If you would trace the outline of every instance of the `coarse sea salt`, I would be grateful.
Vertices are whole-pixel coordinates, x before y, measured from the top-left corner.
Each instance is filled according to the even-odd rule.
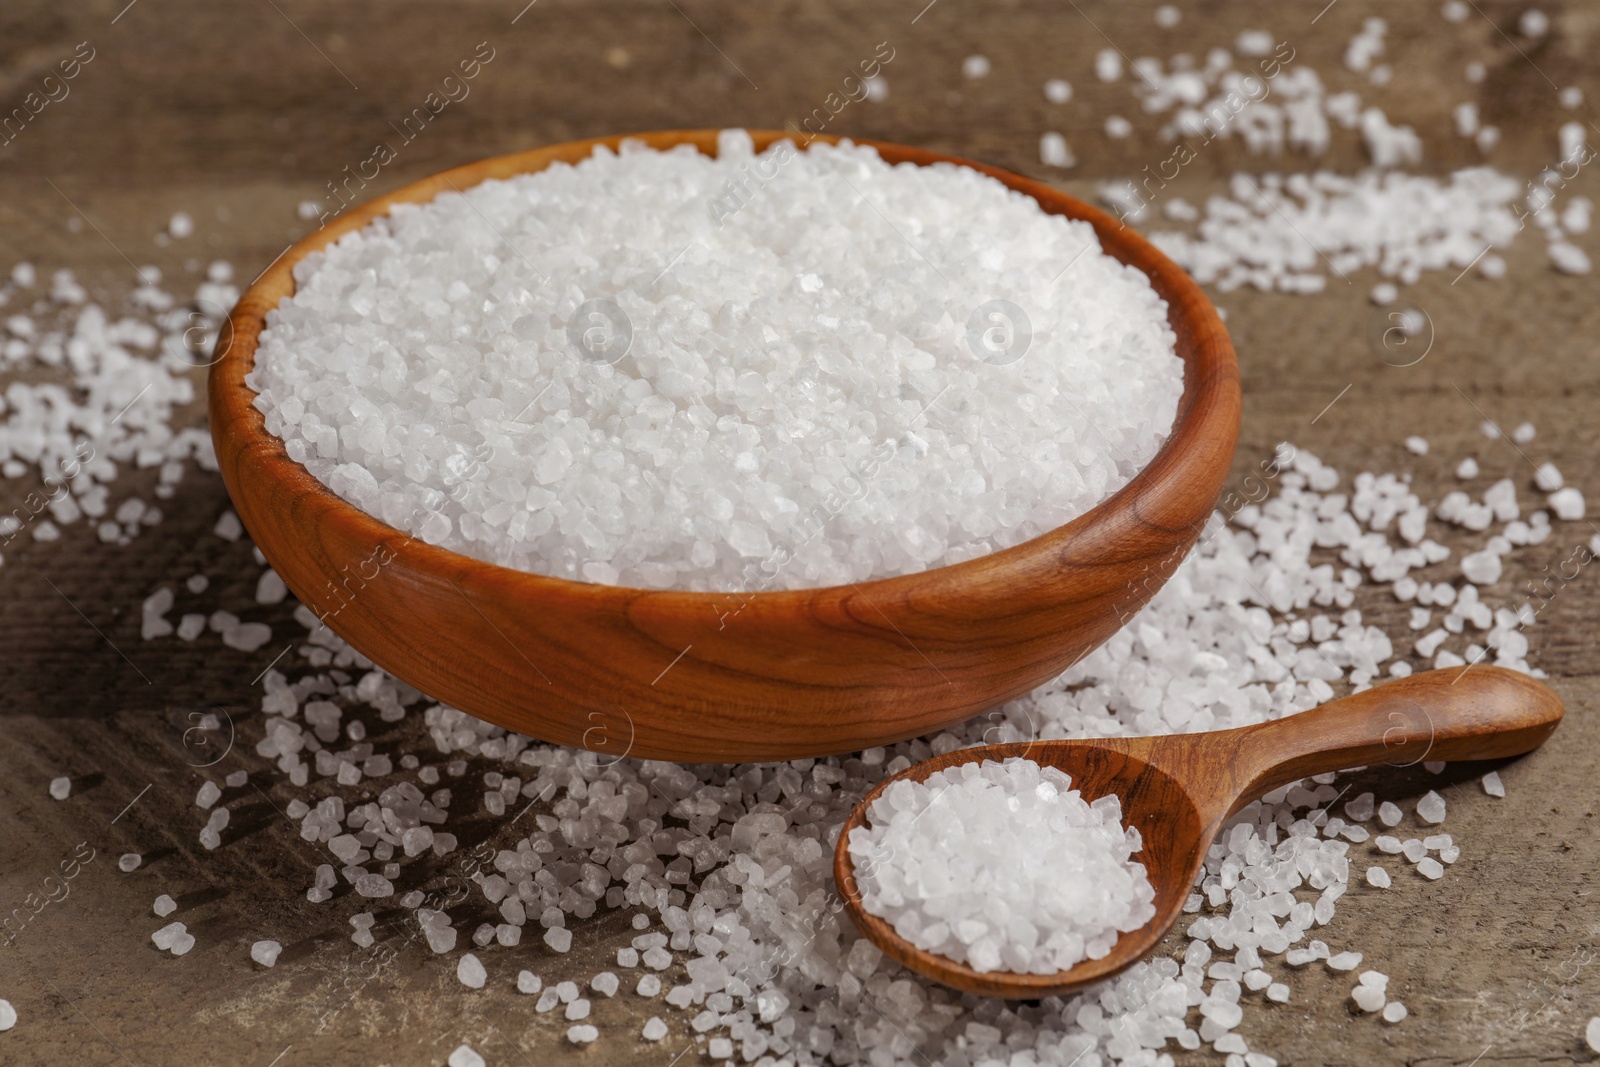
[[[1251,997],[1287,1003],[1291,988],[1272,979],[1270,958],[1355,968],[1362,956],[1306,937],[1330,922],[1352,876],[1384,851],[1415,853],[1415,864],[1444,839],[1369,838],[1364,821],[1403,822],[1399,806],[1365,792],[1347,800],[1334,774],[1283,787],[1240,812],[1214,843],[1186,907],[1188,946],[1180,959],[1154,959],[1077,996],[976,1012],[960,998],[897,967],[839,916],[831,882],[831,837],[867,788],[918,760],[978,743],[1037,738],[1163,733],[1244,725],[1294,713],[1413,666],[1384,630],[1366,623],[1355,597],[1411,599],[1464,616],[1462,630],[1441,630],[1442,651],[1475,645],[1496,662],[1526,672],[1528,605],[1489,608],[1474,587],[1413,580],[1408,572],[1450,558],[1427,534],[1440,521],[1401,477],[1363,474],[1348,482],[1311,454],[1281,445],[1275,457],[1277,494],[1213,524],[1167,584],[1129,624],[1059,678],[998,710],[936,736],[827,759],[721,769],[632,760],[603,765],[574,750],[541,744],[436,704],[374,668],[300,607],[294,617],[307,630],[305,664],[267,670],[258,756],[274,761],[291,796],[318,778],[316,805],[294,795],[284,808],[305,839],[330,850],[338,863],[319,866],[308,899],[327,903],[341,880],[354,885],[373,866],[451,854],[449,781],[483,766],[482,788],[508,801],[500,825],[529,808],[475,892],[510,925],[543,931],[571,950],[570,924],[611,908],[628,914],[635,938],[616,955],[638,997],[661,998],[706,1039],[728,1034],[738,1050],[816,1064],[825,1044],[839,1063],[861,1063],[915,1026],[932,1060],[1006,1056],[1012,1042],[1147,1067],[1164,1043],[1255,1057],[1235,1031]],[[437,953],[457,949],[457,928],[416,889],[399,898]],[[358,722],[406,720],[427,742],[381,762]],[[541,989],[533,1011],[543,1015],[583,998],[577,982]],[[893,1017],[892,1023],[850,997],[857,988]],[[1454,842],[1438,849],[1440,871],[1460,853]],[[575,885],[550,884],[554,869],[578,873]]]
[[[582,161],[405,206],[296,265],[297,293],[271,312],[249,380],[269,431],[324,484],[356,506],[429,542],[508,566],[599,583],[698,589],[822,586],[924,569],[1004,549],[1063,524],[1126,483],[1158,450],[1172,424],[1183,380],[1165,305],[1142,273],[1103,254],[1089,225],[1044,213],[1037,202],[968,167],[887,165],[867,146],[780,143],[757,155],[744,131],[723,131],[715,160],[686,146],[662,153],[632,143]]]
[[[1143,848],[1138,831],[1122,826],[1120,801],[1114,794],[1086,802],[1063,771],[1024,759],[968,763],[935,773],[922,782],[898,779],[868,808],[868,824],[852,831],[848,846],[865,910],[888,919],[899,934],[918,947],[970,965],[976,970],[1050,974],[1108,954],[1120,933],[1140,928],[1154,916],[1154,892],[1142,864],[1130,858]]]

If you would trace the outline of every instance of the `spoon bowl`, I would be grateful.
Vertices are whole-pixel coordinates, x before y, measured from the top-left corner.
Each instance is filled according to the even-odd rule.
[[[862,798],[841,831],[835,851],[835,879],[844,907],[860,931],[895,961],[949,986],[979,995],[1027,999],[1070,993],[1109,977],[1147,956],[1177,920],[1218,831],[1234,813],[1274,789],[1312,775],[1373,764],[1407,767],[1427,760],[1480,760],[1517,756],[1535,749],[1554,732],[1564,713],[1560,698],[1544,684],[1509,669],[1482,666],[1430,671],[1397,680],[1286,718],[1231,730],[1149,737],[1014,742],[957,750],[917,764],[883,780]],[[1107,955],[1049,975],[976,970],[967,964],[919,948],[900,935],[888,921],[865,910],[848,842],[852,831],[866,825],[871,804],[897,779],[924,780],[937,771],[977,761],[1024,758],[1065,771],[1086,802],[1114,794],[1120,799],[1125,825],[1139,830],[1144,848],[1132,858],[1143,864],[1155,892],[1155,916],[1143,927],[1121,935]]]

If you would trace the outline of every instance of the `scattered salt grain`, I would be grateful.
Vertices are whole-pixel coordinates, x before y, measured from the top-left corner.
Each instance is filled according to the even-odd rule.
[[[448,1067],[486,1067],[486,1062],[482,1056],[465,1043],[455,1049],[449,1056],[447,1061]]]
[[[1123,62],[1121,54],[1115,48],[1106,48],[1097,53],[1094,66],[1096,77],[1103,82],[1114,82],[1122,76],[1123,68]]]
[[[49,795],[56,800],[65,800],[71,793],[71,778],[63,776],[53,779],[49,786]]]
[[[1478,586],[1492,585],[1501,577],[1503,566],[1500,555],[1486,549],[1481,551],[1468,554],[1462,558],[1461,567],[1463,576],[1470,582]]]
[[[263,573],[258,581],[255,597],[258,604],[271,605],[280,603],[287,597],[287,586],[275,570],[269,568]]]
[[[1416,455],[1426,455],[1429,449],[1429,445],[1425,438],[1414,435],[1406,438],[1404,444],[1406,449],[1410,452]]]
[[[237,542],[244,532],[242,523],[235,512],[228,510],[223,513],[215,525],[213,532],[219,537],[230,542]]]
[[[597,974],[591,981],[591,988],[602,995],[608,997],[614,997],[621,983],[616,974],[608,971]]]
[[[1554,463],[1546,462],[1536,468],[1534,480],[1537,488],[1546,493],[1553,493],[1565,486],[1564,479],[1559,469]]]
[[[1362,983],[1354,987],[1351,995],[1357,1006],[1364,1012],[1376,1012],[1383,1008],[1386,1001],[1386,994],[1382,988]]]
[[[543,939],[545,944],[557,953],[565,953],[570,950],[572,941],[572,932],[564,927],[552,927],[545,932]]]
[[[120,856],[118,862],[119,870],[125,873],[131,872],[137,869],[142,863],[142,855],[135,853],[125,853]]]
[[[457,976],[462,985],[475,989],[480,989],[484,987],[487,977],[487,973],[485,967],[473,953],[466,953],[459,960],[457,970]]]
[[[1040,161],[1046,165],[1066,169],[1070,169],[1076,166],[1076,158],[1063,134],[1051,130],[1041,135],[1039,151]]]
[[[1369,884],[1377,888],[1388,889],[1391,885],[1391,877],[1385,868],[1378,866],[1370,866],[1366,872],[1366,879]]]
[[[180,239],[185,238],[193,234],[194,226],[193,219],[188,213],[180,211],[172,215],[168,222],[167,232],[170,237]]]
[[[644,1040],[657,1042],[664,1038],[669,1031],[663,1020],[656,1016],[652,1016],[643,1026],[641,1035]]]
[[[924,781],[896,780],[868,809],[869,824],[853,830],[848,845],[866,912],[884,917],[915,946],[968,964],[980,972],[1050,973],[1107,955],[1120,932],[1138,929],[1154,915],[1153,891],[1143,866],[1129,858],[1142,847],[1136,832],[1122,828],[1120,803],[1114,794],[1086,803],[1063,772],[1023,759],[966,764],[933,774]],[[945,873],[960,868],[960,878]]]
[[[587,1044],[596,1040],[599,1035],[598,1029],[592,1025],[580,1024],[569,1028],[566,1033],[567,1040],[574,1044]]]
[[[1593,1051],[1600,1052],[1600,1015],[1590,1018],[1585,1030],[1585,1041]]]
[[[1333,970],[1344,971],[1352,970],[1361,963],[1363,957],[1361,953],[1347,951],[1330,956],[1326,962],[1328,967]]]
[[[8,1031],[14,1027],[18,1020],[17,1012],[8,1000],[0,999],[0,1032]]]
[[[1417,863],[1416,868],[1419,873],[1431,880],[1436,880],[1442,877],[1444,872],[1444,867],[1439,861],[1431,857],[1425,857]]]
[[[1447,806],[1443,797],[1435,791],[1431,790],[1417,802],[1417,814],[1422,821],[1431,825],[1436,825],[1445,821]]]
[[[1404,1004],[1399,1001],[1390,1001],[1384,1008],[1382,1012],[1382,1019],[1389,1023],[1397,1023],[1405,1019],[1408,1014],[1408,1010]]]
[[[991,63],[986,56],[979,54],[966,56],[962,63],[962,75],[968,79],[979,79],[989,75],[991,68]]]
[[[1403,818],[1403,811],[1394,803],[1387,801],[1380,803],[1378,810],[1378,819],[1386,827],[1396,826]]]
[[[159,917],[164,917],[176,910],[177,904],[170,895],[161,894],[154,901],[152,907],[153,913]]]
[[[1576,487],[1568,486],[1555,492],[1548,497],[1548,505],[1557,518],[1568,521],[1582,520],[1586,510],[1584,497]]]
[[[1067,81],[1062,79],[1050,79],[1044,83],[1044,94],[1047,101],[1053,104],[1066,104],[1072,99],[1073,91],[1071,84]]]
[[[259,940],[252,945],[250,954],[253,961],[264,967],[270,968],[274,966],[282,950],[281,944],[275,940]]]
[[[159,929],[152,934],[151,938],[156,947],[162,950],[169,950],[180,936],[186,932],[186,924],[176,921]]]
[[[208,780],[202,784],[196,795],[195,804],[203,809],[210,809],[221,796],[221,790],[215,783]]]
[[[662,986],[661,978],[654,974],[646,974],[641,977],[636,986],[636,994],[642,997],[651,998],[660,994]]]
[[[1496,770],[1485,775],[1481,782],[1483,790],[1486,794],[1493,797],[1502,798],[1506,795],[1504,784],[1499,774]]]

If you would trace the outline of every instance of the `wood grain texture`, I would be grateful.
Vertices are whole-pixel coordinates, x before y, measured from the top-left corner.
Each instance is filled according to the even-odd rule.
[[[293,291],[292,269],[301,259],[404,202],[420,202],[477,184],[584,158],[613,136],[494,158],[439,174],[348,213],[286,252],[243,296],[224,331],[208,384],[211,425],[223,479],[251,536],[297,596],[370,660],[439,700],[521,733],[608,755],[726,762],[796,758],[849,751],[935,731],[1032,689],[1099,645],[1158,590],[1205,526],[1230,465],[1241,412],[1234,351],[1217,313],[1199,287],[1149,243],[1105,214],[1038,182],[936,153],[870,141],[890,162],[953,162],[973,167],[1037,199],[1046,211],[1089,221],[1109,254],[1144,271],[1167,304],[1186,378],[1176,426],[1159,455],[1123,489],[1084,516],[1032,541],[980,559],[916,574],[839,587],[723,594],[641,590],[569,581],[506,569],[425,544],[342,501],[290,458],[267,430],[246,381],[266,314]],[[713,155],[716,130],[640,134],[655,148],[687,143]],[[789,134],[753,131],[758,149]]]
[[[1152,951],[1179,917],[1208,848],[1229,816],[1276,787],[1316,774],[1372,764],[1410,767],[1424,760],[1477,760],[1520,756],[1540,746],[1557,728],[1565,710],[1559,697],[1541,682],[1504,668],[1481,667],[1424,671],[1283,719],[1225,731],[1153,737],[1021,742],[959,750],[921,762],[881,782],[863,798],[842,830],[835,849],[834,875],[846,910],[861,931],[896,961],[948,985],[980,995],[1027,999],[1073,992],[1131,966]],[[1121,935],[1109,955],[1048,976],[985,971],[921,950],[899,936],[886,920],[865,911],[847,845],[851,831],[865,824],[867,808],[891,783],[903,778],[921,781],[937,771],[983,759],[1001,760],[1020,757],[1063,770],[1087,801],[1115,793],[1120,798],[1125,824],[1138,829],[1143,840],[1142,862],[1155,889],[1155,916],[1143,928]]]

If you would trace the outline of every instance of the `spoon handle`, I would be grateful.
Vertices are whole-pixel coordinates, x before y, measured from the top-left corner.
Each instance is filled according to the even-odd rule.
[[[1241,729],[1235,773],[1241,805],[1278,786],[1319,773],[1372,764],[1410,766],[1426,761],[1484,760],[1517,756],[1537,748],[1554,732],[1564,713],[1562,701],[1551,688],[1526,675],[1493,665],[1428,671],[1396,680],[1289,717]]]

